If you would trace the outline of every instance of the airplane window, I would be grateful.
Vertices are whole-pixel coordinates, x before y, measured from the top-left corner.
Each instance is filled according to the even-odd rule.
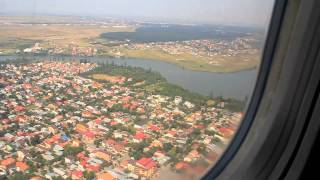
[[[141,0],[137,1],[127,0],[53,0],[0,0],[0,179],[180,179],[198,179],[211,167],[215,164],[228,146],[241,122],[254,87],[274,2],[273,0],[228,0],[224,1],[210,0]]]

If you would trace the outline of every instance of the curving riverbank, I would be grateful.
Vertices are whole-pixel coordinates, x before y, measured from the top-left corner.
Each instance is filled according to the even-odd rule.
[[[20,59],[33,59],[64,60],[68,60],[72,59],[77,60],[86,59],[93,62],[104,63],[112,63],[120,65],[125,65],[133,67],[140,67],[147,70],[151,70],[155,72],[158,72],[170,83],[178,85],[188,90],[207,96],[223,96],[227,98],[234,98],[240,100],[244,100],[248,96],[249,96],[254,86],[257,73],[256,69],[231,73],[220,73],[204,72],[189,70],[167,62],[142,59],[123,58],[125,59],[112,58],[98,57],[82,57],[60,56],[0,56],[0,61]]]

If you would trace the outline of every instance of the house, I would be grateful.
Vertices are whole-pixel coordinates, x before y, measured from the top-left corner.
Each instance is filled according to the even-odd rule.
[[[148,128],[149,130],[154,131],[159,131],[160,129],[157,125],[151,124],[150,124]]]
[[[115,131],[113,132],[114,138],[123,138],[123,133],[121,132]]]
[[[156,169],[157,165],[155,161],[151,158],[142,158],[140,159],[136,162],[136,164],[135,173],[145,177],[150,178],[154,173]]]
[[[59,156],[63,155],[63,152],[64,148],[59,145],[55,145],[53,149],[54,153]]]
[[[42,154],[42,156],[46,161],[50,161],[54,159],[54,156],[51,156],[53,155],[49,152],[45,153],[47,154]]]
[[[95,158],[90,158],[89,160],[88,158],[88,163],[95,164],[99,164],[99,165],[103,164],[103,161],[99,159]]]
[[[34,176],[29,179],[31,180],[41,180],[41,177],[39,176]]]
[[[106,153],[101,151],[98,151],[94,153],[96,157],[105,161],[110,161],[111,160],[111,156],[110,155]]]
[[[193,150],[188,153],[188,154],[184,159],[184,161],[189,162],[191,162],[199,158],[200,156],[197,150]]]
[[[190,108],[188,109],[194,108],[195,105],[188,101],[185,101],[184,105],[188,108]]]
[[[16,160],[10,157],[8,158],[7,158],[1,161],[0,163],[0,167],[7,168],[12,165],[16,162]]]
[[[25,109],[25,107],[20,105],[16,106],[15,106],[14,110],[18,112],[24,111]]]
[[[17,160],[20,161],[24,161],[22,160],[26,157],[25,156],[24,152],[21,151],[17,151]]]
[[[58,176],[56,173],[50,172],[46,174],[45,173],[45,178],[50,179],[50,180],[53,179],[53,178]]]
[[[58,174],[60,176],[64,176],[66,173],[63,169],[59,168],[54,168],[52,169],[54,173]]]
[[[16,166],[18,171],[25,171],[29,169],[29,167],[26,163],[22,162],[18,162],[20,161],[16,162]]]
[[[118,143],[113,146],[113,147],[117,154],[118,153],[120,154],[124,151],[125,147],[123,144],[123,143]]]
[[[162,145],[162,142],[156,139],[155,139],[151,142],[150,146],[153,147],[162,147],[163,143]]]
[[[89,141],[90,142],[94,140],[95,134],[95,133],[91,131],[87,131],[82,133],[85,141]]]
[[[161,165],[165,163],[170,160],[170,157],[166,156],[163,152],[160,151],[156,151],[153,156],[154,161],[155,160]]]
[[[228,138],[231,138],[232,134],[233,136],[234,131],[228,128],[219,128],[219,129],[220,135],[221,133],[224,137]]]
[[[87,131],[88,131],[88,129],[85,125],[81,124],[77,124],[76,127],[76,131],[79,133],[83,133]]]
[[[71,173],[71,178],[74,179],[82,179],[83,175],[83,172],[78,170],[76,170]]]
[[[139,142],[143,140],[148,138],[148,135],[144,134],[146,133],[140,132],[136,132],[136,134],[134,136],[134,141]]]
[[[100,170],[100,166],[96,164],[87,164],[86,167],[87,170],[97,172]]]
[[[175,165],[175,169],[178,170],[186,169],[187,168],[191,166],[187,163],[185,162],[179,162]]]
[[[57,128],[53,126],[49,126],[48,129],[49,132],[53,134],[54,134],[59,130]]]
[[[108,139],[102,143],[106,144],[104,145],[111,147],[115,145],[116,143],[116,141],[112,139]]]
[[[105,173],[99,173],[96,175],[96,179],[99,180],[115,180],[116,178],[109,173],[107,172],[103,172]]]
[[[168,131],[167,132],[165,135],[167,137],[173,138],[174,137],[177,135],[177,131],[173,129]]]
[[[87,118],[89,118],[93,117],[92,113],[89,111],[87,110],[82,112],[82,117]]]
[[[174,100],[174,102],[177,106],[178,105],[182,102],[182,97],[180,96],[176,96]]]
[[[82,141],[76,140],[72,140],[71,145],[72,147],[76,147],[80,146],[81,142]]]

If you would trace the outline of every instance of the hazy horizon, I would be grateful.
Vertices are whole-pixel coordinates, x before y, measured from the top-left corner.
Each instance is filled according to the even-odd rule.
[[[11,15],[23,15],[40,16],[44,15],[63,16],[83,16],[98,17],[123,18],[132,20],[151,21],[175,23],[213,24],[251,26],[266,26],[269,20],[273,5],[273,1],[253,0],[228,0],[221,2],[214,0],[178,0],[174,1],[166,0],[139,0],[135,1],[129,0],[106,1],[100,0],[34,0],[27,1],[23,0],[0,0],[0,14]]]

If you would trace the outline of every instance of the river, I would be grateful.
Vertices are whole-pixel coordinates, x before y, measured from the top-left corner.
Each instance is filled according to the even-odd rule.
[[[173,64],[161,61],[127,58],[123,59],[102,57],[76,57],[76,58],[68,56],[23,56],[28,59],[34,58],[33,59],[65,60],[78,59],[76,60],[85,59],[89,60],[92,62],[109,62],[109,63],[113,62],[116,64],[121,65],[125,64],[129,66],[140,67],[161,73],[167,80],[169,82],[180,86],[193,92],[196,92],[203,95],[223,96],[229,98],[235,98],[239,100],[244,100],[246,96],[250,95],[254,86],[257,74],[257,70],[255,69],[231,73],[220,73],[204,72],[189,70]],[[19,59],[22,59],[22,56],[13,56],[0,56],[0,61]]]

